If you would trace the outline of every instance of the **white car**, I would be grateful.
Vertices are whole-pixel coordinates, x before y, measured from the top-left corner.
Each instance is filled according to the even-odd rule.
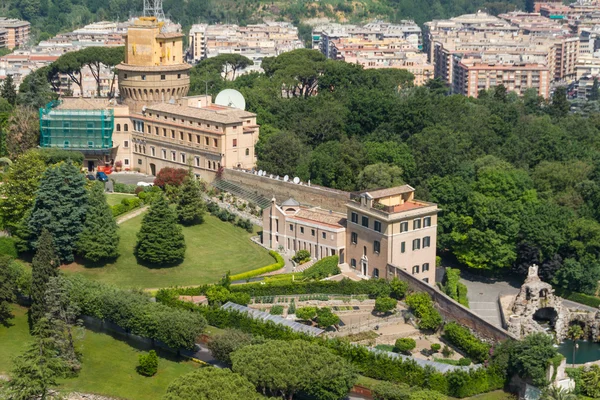
[[[137,185],[138,186],[146,187],[153,186],[153,183],[145,182],[138,182]]]

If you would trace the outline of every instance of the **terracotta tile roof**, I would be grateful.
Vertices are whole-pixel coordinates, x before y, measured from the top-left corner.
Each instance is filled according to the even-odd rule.
[[[161,33],[157,35],[157,38],[161,39],[165,39],[174,38],[183,37],[183,34],[176,32],[167,32],[165,33]]]
[[[250,112],[239,109],[224,107],[216,110],[212,108],[201,108],[170,104],[166,103],[159,103],[157,104],[153,104],[146,107],[146,112],[164,112],[177,115],[184,115],[188,117],[209,121],[226,124],[242,123],[244,119],[257,116]]]
[[[401,185],[403,186],[392,187],[394,188],[383,189],[372,191],[363,192],[370,195],[374,199],[392,196],[402,194],[413,192],[415,189],[408,185]]]
[[[99,110],[108,108],[109,106],[107,99],[76,98],[69,98],[64,100],[56,109],[69,110]]]
[[[346,215],[342,213],[332,212],[318,208],[310,208],[302,207],[297,213],[289,215],[291,218],[295,218],[314,222],[321,224],[325,224],[337,228],[341,228],[345,227],[346,223]]]

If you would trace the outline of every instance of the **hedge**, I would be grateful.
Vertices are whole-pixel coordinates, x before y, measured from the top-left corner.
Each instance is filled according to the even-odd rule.
[[[285,260],[275,251],[271,250],[269,253],[276,261],[275,263],[264,267],[253,270],[247,272],[234,275],[231,275],[230,277],[231,281],[244,280],[260,275],[270,272],[278,270],[285,266]]]
[[[9,256],[13,258],[17,258],[18,255],[14,239],[10,237],[0,237],[0,255],[4,255]]]
[[[134,194],[135,190],[138,186],[134,184],[125,184],[116,182],[113,180],[113,191],[116,193],[125,193]]]
[[[460,278],[461,270],[452,268],[447,268],[446,273],[444,279],[444,283],[442,287],[443,291],[450,297],[466,307],[468,307],[467,288],[465,285],[459,282]]]
[[[69,283],[69,295],[71,302],[78,305],[80,309],[80,314],[95,317],[102,320],[111,322],[130,333],[159,341],[174,349],[193,349],[197,338],[202,332],[206,326],[206,320],[202,315],[170,307],[164,304],[152,302],[149,296],[139,292],[119,289],[113,286],[89,280],[77,275],[67,277]]]
[[[112,211],[114,217],[124,214],[132,210],[141,206],[142,204],[142,200],[136,197],[129,198],[122,199],[121,203],[111,207]]]
[[[478,363],[484,362],[489,358],[490,346],[480,340],[471,333],[469,329],[455,322],[451,322],[445,325],[443,336],[451,343],[467,354],[473,360]]]
[[[336,275],[340,273],[339,263],[339,259],[337,255],[326,257],[318,261],[313,265],[304,271],[303,272],[303,278],[308,279],[315,279],[319,280],[327,277],[332,275]]]
[[[558,293],[561,297],[579,303],[595,308],[598,308],[600,305],[600,298],[593,296],[580,293],[564,292],[562,293]]]

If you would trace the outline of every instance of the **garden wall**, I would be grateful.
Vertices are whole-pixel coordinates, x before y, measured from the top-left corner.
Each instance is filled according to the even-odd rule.
[[[500,341],[508,339],[518,339],[505,330],[492,324],[485,320],[434,287],[416,278],[402,269],[388,264],[388,273],[390,278],[396,276],[401,280],[406,281],[411,289],[416,291],[428,293],[432,298],[438,311],[447,319],[455,321],[471,329],[486,338],[496,341]]]
[[[221,179],[238,186],[247,191],[260,195],[269,199],[274,198],[280,203],[290,198],[293,198],[302,204],[316,206],[320,207],[327,210],[331,210],[346,213],[346,209],[345,205],[350,199],[350,193],[346,192],[313,185],[309,186],[305,183],[301,184],[295,184],[291,182],[284,182],[281,178],[278,180],[264,176],[253,175],[253,173],[240,170],[227,169],[223,170]]]

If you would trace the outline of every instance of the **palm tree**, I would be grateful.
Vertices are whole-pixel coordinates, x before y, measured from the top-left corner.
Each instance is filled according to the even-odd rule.
[[[576,324],[571,326],[570,325],[567,335],[574,343],[573,344],[573,357],[572,364],[574,368],[575,362],[575,352],[578,347],[577,340],[581,339],[583,337],[584,333],[584,332],[580,325]]]
[[[542,394],[540,400],[577,400],[578,396],[569,391],[563,388],[555,386],[553,386],[546,389]]]

